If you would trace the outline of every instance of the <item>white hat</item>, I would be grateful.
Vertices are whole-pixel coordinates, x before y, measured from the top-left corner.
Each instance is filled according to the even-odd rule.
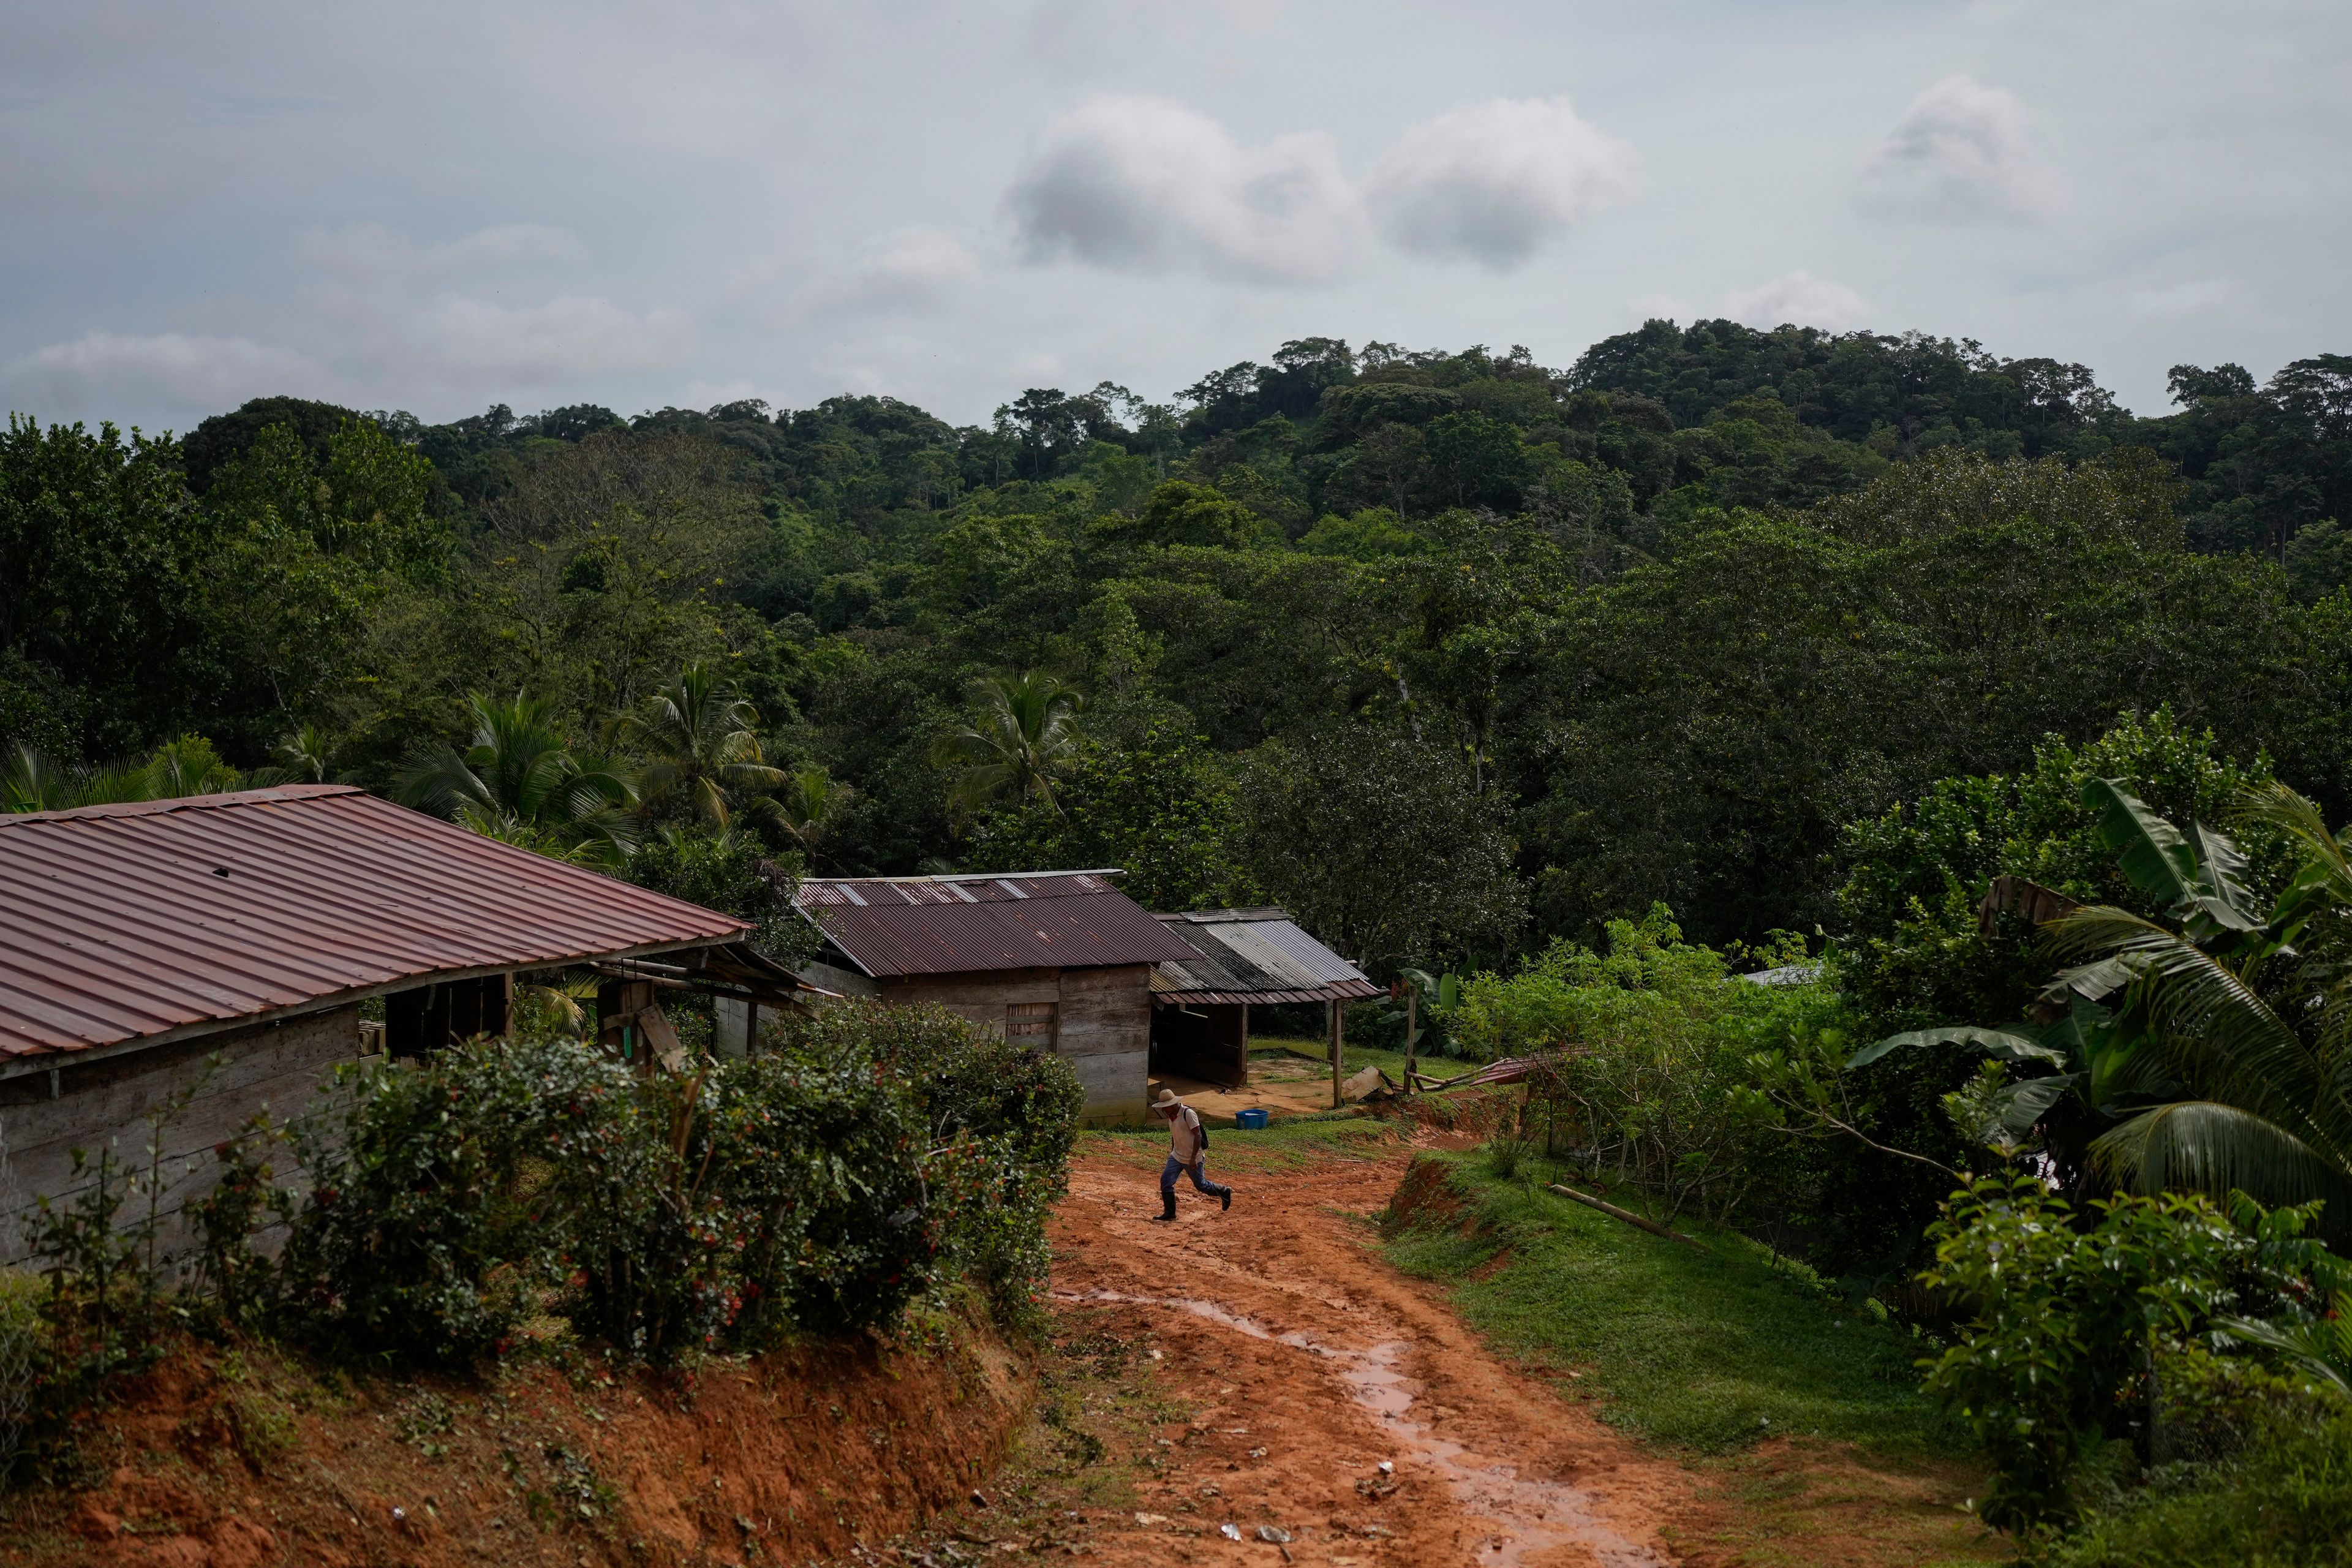
[[[1154,1108],[1162,1108],[1178,1105],[1181,1103],[1170,1089],[1162,1087],[1157,1098],[1152,1103]]]

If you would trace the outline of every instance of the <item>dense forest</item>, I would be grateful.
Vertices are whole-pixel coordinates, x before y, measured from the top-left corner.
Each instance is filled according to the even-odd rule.
[[[698,834],[845,874],[1077,862],[1130,866],[1137,893],[1158,906],[1279,898],[1380,970],[1493,962],[1662,902],[1706,942],[1847,932],[1855,835],[1948,777],[2014,773],[2053,740],[2086,742],[2126,713],[2152,713],[2298,785],[2335,816],[2350,806],[2352,356],[2315,355],[2259,384],[2237,365],[2175,368],[2171,415],[2133,417],[2079,364],[1996,358],[1973,342],[1714,322],[1650,322],[1552,370],[1523,350],[1425,352],[1310,337],[1207,375],[1163,405],[1116,385],[1024,391],[985,427],[959,427],[887,397],[619,415],[585,405],[441,424],[273,397],[205,420],[179,439],[10,418],[0,464],[0,733],[16,808],[276,777],[343,778],[453,809],[546,848],[690,858]]]

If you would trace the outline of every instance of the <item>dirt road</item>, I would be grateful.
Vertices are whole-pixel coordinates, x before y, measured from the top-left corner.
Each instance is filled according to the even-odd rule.
[[[1433,1289],[1403,1278],[1378,1258],[1367,1216],[1384,1206],[1411,1152],[1401,1148],[1388,1158],[1310,1161],[1298,1169],[1233,1175],[1242,1194],[1230,1214],[1187,1190],[1176,1225],[1157,1224],[1153,1174],[1130,1158],[1081,1157],[1055,1226],[1056,1300],[1112,1310],[1124,1333],[1152,1333],[1158,1381],[1198,1404],[1194,1419],[1159,1440],[1168,1459],[1158,1479],[1141,1485],[1134,1521],[1088,1532],[1097,1562],[1139,1564],[1208,1557],[1354,1565],[1630,1568],[1676,1562],[1659,1529],[1688,1506],[1696,1479],[1681,1466],[1651,1456],[1549,1388],[1503,1364],[1475,1340]]]

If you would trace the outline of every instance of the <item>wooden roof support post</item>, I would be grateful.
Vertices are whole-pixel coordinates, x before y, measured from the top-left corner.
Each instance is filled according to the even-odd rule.
[[[1328,1004],[1329,1022],[1329,1054],[1330,1058],[1333,1109],[1339,1109],[1343,1104],[1342,1081],[1344,1075],[1344,1003],[1336,998]]]
[[[1415,1091],[1417,1026],[1417,988],[1409,982],[1405,985],[1407,1007],[1407,1034],[1403,1091],[1408,1097]]]

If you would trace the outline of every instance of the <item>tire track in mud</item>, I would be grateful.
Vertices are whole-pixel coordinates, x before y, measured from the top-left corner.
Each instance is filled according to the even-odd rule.
[[[1282,1560],[1356,1568],[1655,1568],[1676,1562],[1658,1530],[1690,1500],[1694,1477],[1649,1455],[1567,1399],[1492,1357],[1432,1289],[1397,1274],[1372,1248],[1361,1218],[1385,1206],[1410,1152],[1386,1159],[1337,1159],[1273,1176],[1239,1175],[1233,1211],[1187,1200],[1175,1225],[1158,1224],[1154,1173],[1107,1156],[1081,1156],[1054,1226],[1057,1300],[1115,1311],[1165,1349],[1160,1377],[1204,1406],[1187,1429],[1160,1441],[1173,1451],[1131,1529],[1096,1534],[1093,1554],[1112,1565],[1220,1557],[1276,1561],[1256,1527],[1288,1534]],[[1241,1543],[1215,1532],[1228,1522]]]

